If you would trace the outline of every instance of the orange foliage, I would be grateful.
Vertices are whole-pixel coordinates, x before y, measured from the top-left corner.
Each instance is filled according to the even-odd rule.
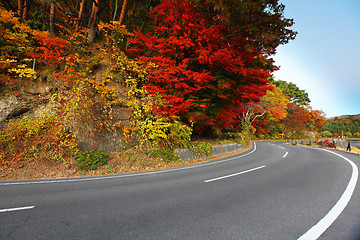
[[[34,160],[39,161],[54,161],[64,161],[73,154],[74,149],[77,147],[74,137],[71,132],[66,130],[66,128],[59,118],[58,116],[54,115],[39,119],[27,119],[25,118],[17,122],[10,122],[6,128],[0,130],[0,168],[13,167],[20,167],[24,164]]]
[[[326,122],[325,115],[325,114],[323,111],[319,110],[313,110],[311,106],[308,106],[306,109],[309,114],[309,126],[311,130],[313,130],[318,129],[323,127]]]
[[[68,45],[68,41],[62,38],[52,36],[47,32],[35,30],[33,30],[32,33],[34,37],[37,41],[37,43],[39,46],[35,48],[31,51],[27,53],[27,55],[33,58],[35,58],[40,62],[44,64],[49,65],[55,66],[55,64],[57,64],[63,59],[63,55],[65,52],[65,50]]]
[[[266,117],[266,122],[268,123],[272,123],[277,122],[287,116],[287,112],[286,109],[290,101],[288,98],[279,87],[273,86],[273,90],[272,91],[268,91],[266,95],[262,97],[261,103],[264,105],[266,110],[267,110]]]

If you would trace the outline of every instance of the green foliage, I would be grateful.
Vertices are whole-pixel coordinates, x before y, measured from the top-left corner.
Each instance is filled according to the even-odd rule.
[[[249,131],[244,130],[240,132],[228,132],[224,135],[227,136],[229,138],[236,140],[235,141],[243,146],[247,146],[250,142],[251,139],[253,139],[253,135]]]
[[[91,170],[95,170],[99,167],[104,165],[107,164],[110,157],[109,154],[105,153],[103,150],[99,149],[95,150],[87,151],[77,151],[75,155],[74,156],[74,160],[76,161],[76,165],[78,169],[78,170],[82,170],[86,171]]]
[[[346,132],[343,134],[347,137],[352,137],[354,135],[350,132]]]
[[[44,11],[38,7],[33,11],[32,18],[26,20],[26,24],[32,28],[32,29],[36,29],[42,31],[46,31],[47,29],[46,22],[47,24],[47,17]]]
[[[323,128],[319,131],[327,131],[333,134],[338,134],[339,136],[346,135],[346,133],[351,133],[351,135],[356,136],[358,131],[359,133],[360,131],[360,119],[356,118],[350,118],[345,118],[336,120],[336,119],[329,121],[325,123]]]
[[[308,96],[308,93],[305,92],[305,90],[300,90],[298,86],[295,84],[290,82],[290,83],[280,80],[277,81],[273,79],[271,79],[271,83],[276,86],[282,89],[284,94],[288,96],[290,100],[290,102],[294,103],[299,106],[304,107],[309,105],[310,104],[310,100]]]
[[[324,131],[321,133],[323,137],[331,137],[332,135],[333,134],[328,131]]]
[[[213,154],[214,148],[213,150],[212,144],[206,142],[202,142],[196,141],[195,142],[191,142],[188,148],[190,151],[198,157],[202,157],[209,156],[212,152]]]
[[[190,141],[190,137],[192,133],[192,129],[176,120],[172,120],[168,118],[164,118],[153,116],[153,119],[147,118],[143,121],[138,121],[138,124],[141,136],[143,137],[141,141],[142,144],[150,144],[154,146],[159,146],[171,149],[178,147],[185,147],[188,143]]]
[[[154,148],[150,150],[150,155],[152,158],[156,158],[158,157],[162,159],[164,159],[162,160],[168,163],[171,162],[176,162],[180,161],[180,160],[179,156],[172,151],[164,148]]]

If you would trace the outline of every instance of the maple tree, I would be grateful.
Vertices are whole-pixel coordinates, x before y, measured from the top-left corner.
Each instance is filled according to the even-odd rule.
[[[282,121],[283,126],[284,124],[283,133],[284,135],[290,137],[303,137],[307,129],[307,125],[306,125],[309,120],[309,113],[303,108],[293,103],[289,103],[287,110],[288,112],[287,116]]]
[[[51,36],[48,32],[31,29],[29,26],[23,23],[12,13],[3,8],[0,7],[0,11],[1,15],[0,20],[0,39],[2,43],[0,49],[2,53],[0,57],[0,73],[4,76],[1,81],[5,80],[4,84],[15,84],[19,78],[34,78],[36,71],[36,63],[40,63],[44,65],[56,66],[61,61],[68,45],[68,41],[62,38]]]
[[[311,106],[307,106],[306,109],[309,114],[309,118],[308,125],[309,129],[315,131],[315,130],[323,128],[325,123],[326,123],[325,113],[323,111],[319,110],[314,110]]]
[[[258,104],[261,109],[264,113],[264,117],[261,121],[257,121],[256,127],[256,131],[257,135],[264,134],[268,134],[275,137],[279,137],[279,127],[281,130],[281,123],[280,121],[286,117],[288,113],[287,111],[287,107],[290,101],[289,99],[283,92],[279,87],[273,86],[273,90],[269,90],[261,99],[261,100]]]
[[[130,40],[132,47],[127,51],[131,56],[137,56],[139,60],[148,64],[149,79],[143,84],[150,94],[159,94],[169,103],[163,109],[155,109],[159,114],[181,116],[185,122],[192,121],[196,124],[215,126],[225,128],[235,124],[242,104],[253,101],[257,103],[264,94],[271,88],[268,84],[268,79],[274,67],[271,59],[261,52],[256,52],[250,47],[257,44],[254,40],[237,34],[233,35],[230,26],[218,21],[214,17],[196,10],[195,6],[185,0],[164,0],[151,12],[151,16],[154,20],[154,32],[142,33],[138,31],[134,33],[135,38]]]
[[[269,91],[262,97],[261,102],[265,107],[266,107],[267,111],[266,121],[269,123],[273,123],[277,122],[287,116],[287,112],[286,110],[288,105],[290,101],[287,97],[279,87],[273,86],[274,89]]]

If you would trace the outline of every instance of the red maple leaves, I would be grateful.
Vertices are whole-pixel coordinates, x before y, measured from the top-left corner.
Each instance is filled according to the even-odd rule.
[[[214,16],[205,15],[198,11],[187,0],[162,0],[160,4],[152,10],[151,16],[154,20],[154,31],[146,34],[135,32],[134,38],[130,40],[131,46],[128,50],[129,54],[138,57],[140,61],[148,63],[149,79],[143,84],[150,94],[160,94],[167,102],[166,106],[157,109],[159,114],[180,116],[194,122],[202,120],[201,124],[213,126],[217,125],[222,128],[230,126],[236,119],[242,103],[259,101],[269,88],[268,79],[272,70],[272,62],[260,53],[249,50],[249,45],[256,43],[249,38],[231,33],[230,27],[216,20]]]

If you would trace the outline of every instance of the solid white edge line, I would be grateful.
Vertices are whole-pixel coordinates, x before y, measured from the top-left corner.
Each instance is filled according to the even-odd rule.
[[[286,152],[283,156],[284,159],[288,154],[288,152]]]
[[[0,209],[0,213],[15,211],[26,210],[34,208],[36,206],[27,206],[25,207],[12,208],[6,209]]]
[[[249,155],[256,151],[256,144],[254,141],[254,149],[248,153],[231,158],[218,161],[215,161],[192,166],[182,167],[171,169],[148,172],[129,174],[124,174],[107,176],[97,177],[84,178],[66,179],[50,180],[30,181],[14,182],[0,183],[0,186],[11,185],[17,185],[38,184],[54,183],[75,182],[89,181],[100,180],[109,179],[122,178],[139,176],[152,175],[164,173],[177,171],[196,168],[212,165],[235,160]]]
[[[243,174],[257,170],[267,167],[264,165],[262,166],[251,169],[236,173],[224,176],[211,179],[203,181],[206,183],[207,183],[223,179],[239,175]]]
[[[309,240],[318,239],[331,225],[338,217],[346,207],[351,198],[357,183],[358,179],[358,168],[352,161],[345,157],[337,153],[324,149],[319,149],[331,153],[340,157],[346,160],[352,167],[352,175],[348,184],[344,192],[338,201],[328,213],[321,220],[298,239],[299,240]]]

